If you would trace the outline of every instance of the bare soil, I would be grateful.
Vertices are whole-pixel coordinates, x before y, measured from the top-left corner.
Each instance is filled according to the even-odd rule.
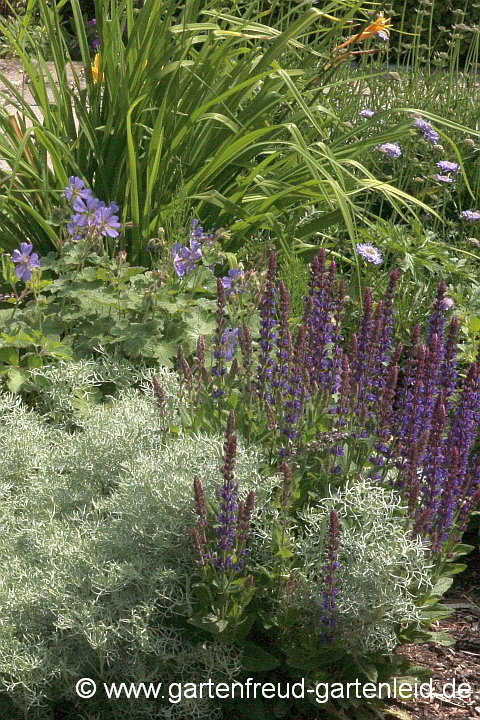
[[[433,673],[434,698],[392,702],[390,707],[407,713],[412,720],[480,720],[480,553],[478,547],[468,558],[468,568],[465,572],[455,577],[455,582],[448,596],[444,602],[454,608],[455,612],[450,618],[437,622],[434,630],[446,632],[456,640],[452,647],[441,646],[430,643],[400,646],[397,650],[415,664],[429,668]],[[457,688],[460,683],[468,683],[473,691],[469,699],[456,696],[450,699],[442,694],[442,686],[455,679]]]

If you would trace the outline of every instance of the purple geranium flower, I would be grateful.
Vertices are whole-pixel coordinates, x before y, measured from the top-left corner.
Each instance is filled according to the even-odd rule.
[[[93,49],[96,50],[98,50],[100,46],[101,42],[100,43],[100,38],[97,37],[93,39],[91,44]]]
[[[85,201],[80,198],[75,198],[72,203],[72,209],[77,213],[85,215],[85,216],[94,213],[98,209],[105,206],[105,203],[96,198],[88,196]]]
[[[382,257],[378,249],[371,245],[367,244],[360,243],[356,245],[356,252],[369,262],[376,265],[381,264],[383,261]]]
[[[213,239],[214,235],[213,233],[205,233],[203,226],[199,225],[199,219],[193,219],[190,234],[190,238],[194,238],[197,240],[206,240],[208,241]]]
[[[91,197],[92,191],[84,188],[84,181],[79,178],[74,176],[71,176],[68,178],[69,182],[68,186],[64,188],[64,195],[68,200],[73,201],[79,198],[85,199],[85,200]]]
[[[364,118],[370,118],[375,115],[375,112],[373,110],[366,108],[361,111],[360,110],[359,116],[363,117]]]
[[[228,297],[236,293],[237,289],[237,278],[242,281],[244,277],[244,271],[239,269],[230,269],[228,272],[228,276],[223,277],[222,281],[225,292],[225,296]],[[240,293],[244,293],[244,290],[240,288]]]
[[[402,155],[402,151],[399,145],[394,143],[385,143],[376,147],[377,150],[383,153],[392,158],[397,158]]]
[[[119,208],[115,204],[111,204],[115,207],[99,207],[95,214],[96,231],[103,236],[113,237],[118,237],[119,233],[116,229],[122,227],[118,221],[118,216],[113,214],[114,212],[114,208]]]
[[[90,20],[89,20],[87,24],[90,26],[96,26],[97,22],[95,18]]]
[[[20,250],[15,249],[12,253],[12,260],[16,265],[16,277],[26,283],[32,276],[33,269],[40,267],[39,258],[37,253],[32,254],[33,246],[31,243],[20,243]]]
[[[176,273],[178,277],[183,277],[188,270],[187,269],[189,254],[189,250],[181,243],[175,243],[172,247],[172,260]]]
[[[199,242],[194,237],[190,237],[190,248],[188,248],[181,243],[175,243],[172,247],[172,259],[177,276],[182,277],[186,274],[195,269],[197,263],[203,256]]]
[[[86,232],[95,232],[97,227],[97,216],[96,214],[98,210],[105,207],[105,203],[93,197],[89,197],[84,201],[80,198],[76,198],[73,203],[72,206],[76,213],[71,217],[71,221],[68,225],[68,232],[72,237],[78,229],[82,228],[84,236]]]

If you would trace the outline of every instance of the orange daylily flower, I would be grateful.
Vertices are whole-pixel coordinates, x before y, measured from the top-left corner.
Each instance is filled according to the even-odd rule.
[[[378,48],[368,50],[364,50],[350,51],[332,58],[331,61],[324,66],[323,69],[325,71],[338,64],[349,59],[353,56],[369,54],[373,54],[379,50]]]
[[[345,42],[334,49],[334,51],[340,50],[350,45],[350,44],[360,42],[375,35],[379,32],[384,32],[388,37],[390,32],[391,22],[391,18],[384,18],[383,12],[380,12],[377,16],[376,20],[363,31],[351,37]]]

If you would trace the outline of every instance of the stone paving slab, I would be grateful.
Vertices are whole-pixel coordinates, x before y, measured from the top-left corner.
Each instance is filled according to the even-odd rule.
[[[18,59],[2,59],[0,62],[0,105],[7,114],[16,114],[18,111],[15,106],[8,102],[8,98],[13,98],[11,91],[3,81],[4,76],[24,98],[38,119],[43,122],[43,115],[40,108],[36,103],[30,90],[28,74],[24,72],[24,67],[22,61]],[[81,88],[86,86],[84,75],[83,63],[79,62],[70,62],[67,66],[66,76],[70,87],[75,87],[72,65],[79,78]],[[46,62],[47,67],[50,72],[55,83],[58,88],[57,76],[54,62]],[[50,101],[54,103],[54,96],[48,80],[48,75],[44,74],[47,82],[47,95]],[[0,171],[5,170],[11,170],[5,160],[0,156]],[[26,118],[26,126],[30,127],[32,123],[29,118]],[[75,122],[78,128],[78,122],[74,113]],[[48,165],[51,167],[50,160]]]

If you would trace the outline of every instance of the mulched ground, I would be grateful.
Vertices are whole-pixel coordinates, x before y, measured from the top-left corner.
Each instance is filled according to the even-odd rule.
[[[414,720],[480,720],[480,554],[478,548],[468,559],[468,570],[456,577],[452,588],[444,602],[455,608],[455,612],[450,618],[438,622],[431,629],[446,632],[457,641],[450,647],[439,646],[431,643],[401,646],[396,650],[418,665],[429,668],[433,673],[434,698],[391,702],[389,707],[405,712]],[[455,695],[452,699],[442,696],[442,685],[455,679],[457,688],[460,683],[468,683],[474,692],[467,700]]]

